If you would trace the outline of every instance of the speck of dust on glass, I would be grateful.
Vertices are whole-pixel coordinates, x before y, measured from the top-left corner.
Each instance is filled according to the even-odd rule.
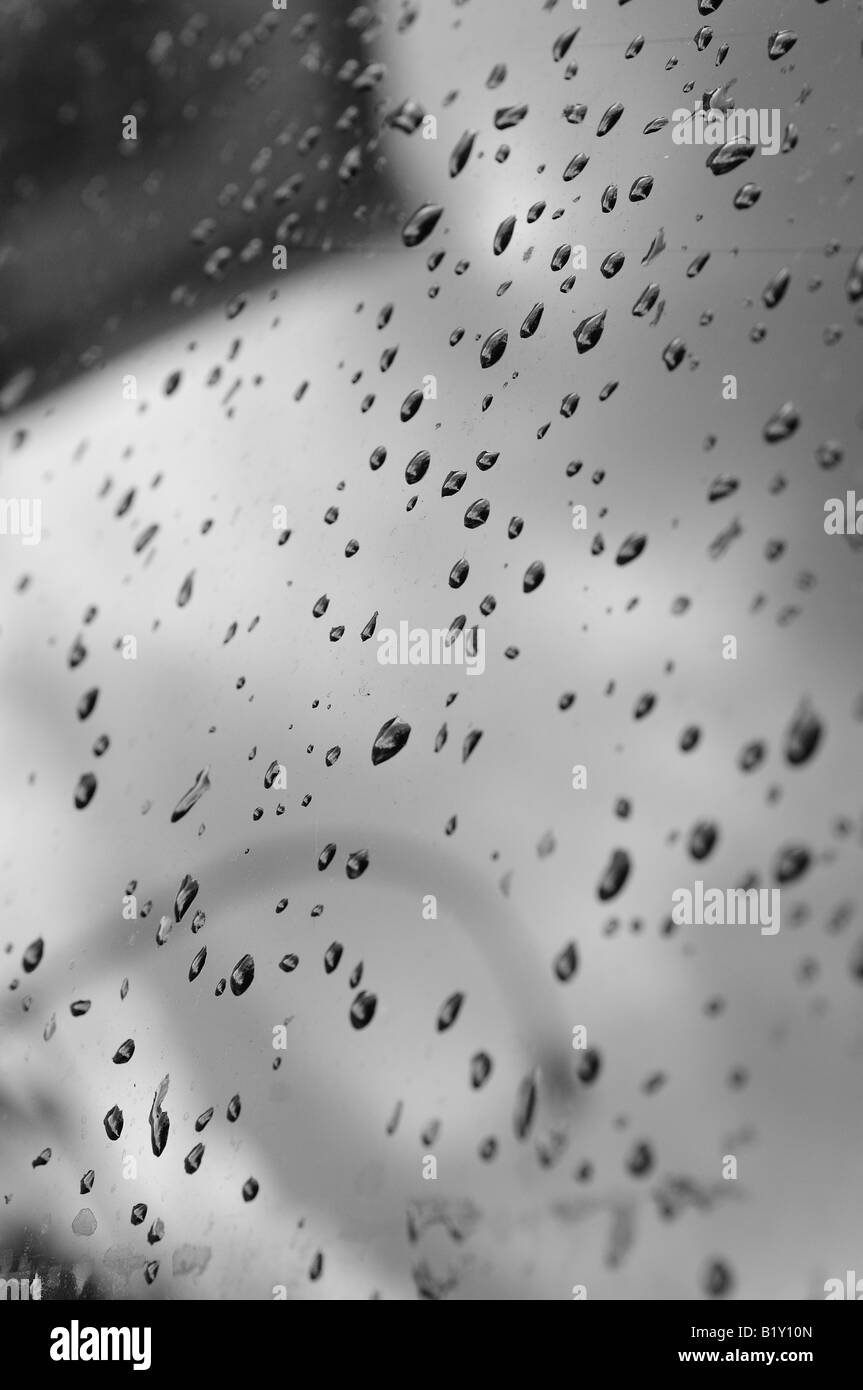
[[[860,15],[851,0],[470,0],[115,2],[11,0],[1,17],[0,652],[3,667],[0,1000],[0,1294],[30,1300],[820,1300],[863,1296],[862,1109],[863,478]]]

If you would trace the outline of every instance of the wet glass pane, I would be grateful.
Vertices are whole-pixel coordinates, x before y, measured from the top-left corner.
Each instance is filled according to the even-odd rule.
[[[861,1024],[861,399],[860,17],[850,0],[390,1],[370,5],[12,0],[0,14],[0,311],[3,916],[0,982],[0,1277],[7,1296],[172,1300],[439,1300],[822,1299],[863,1260],[859,1192]]]

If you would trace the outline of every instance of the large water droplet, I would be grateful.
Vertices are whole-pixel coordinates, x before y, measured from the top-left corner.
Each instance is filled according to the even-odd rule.
[[[188,1152],[184,1159],[184,1167],[187,1174],[194,1174],[199,1170],[203,1157],[205,1149],[204,1145],[199,1142]]]
[[[424,477],[430,464],[430,453],[426,450],[420,450],[414,455],[406,466],[405,473],[405,481],[410,485],[415,485]]]
[[[647,545],[647,536],[639,533],[632,533],[623,542],[616,557],[616,563],[621,566],[631,562],[641,555]]]
[[[530,593],[537,589],[543,581],[545,576],[545,567],[542,561],[538,560],[531,563],[526,570],[523,580],[523,592]]]
[[[209,767],[206,767],[197,773],[192,787],[180,798],[171,815],[171,823],[175,823],[182,819],[196,804],[211,785],[209,777]]]
[[[162,1103],[167,1093],[170,1077],[166,1075],[161,1082],[154,1096],[149,1115],[149,1122],[151,1134],[151,1143],[153,1154],[158,1158],[164,1151],[168,1139],[170,1128],[170,1122],[168,1114],[162,1109]]]
[[[106,1133],[109,1139],[115,1141],[120,1138],[123,1130],[124,1122],[123,1113],[117,1105],[113,1105],[104,1117],[103,1122]]]
[[[407,722],[400,720],[398,716],[394,716],[382,725],[374,740],[371,753],[372,764],[376,766],[395,756],[406,744],[410,735],[411,729]]]
[[[764,426],[763,435],[766,442],[771,443],[783,442],[792,436],[800,426],[800,416],[794,404],[790,401],[783,404],[770,418]]]
[[[44,940],[40,937],[31,942],[24,952],[22,959],[22,968],[25,973],[31,973],[37,968],[43,958],[44,950]]]
[[[346,874],[348,879],[355,880],[364,874],[369,865],[370,859],[369,852],[366,848],[351,853],[346,862]]]
[[[706,166],[717,176],[731,172],[752,156],[755,150],[755,145],[742,136],[738,136],[719,147],[713,149],[706,161]]]
[[[581,321],[573,335],[575,339],[578,353],[584,353],[594,348],[602,336],[607,310],[602,311]]]
[[[797,34],[787,29],[782,29],[770,34],[768,41],[768,55],[771,60],[775,61],[785,56],[797,42]]]
[[[231,991],[236,997],[244,994],[254,980],[255,970],[255,964],[252,955],[247,953],[238,962],[231,973],[230,980]]]
[[[81,775],[75,790],[74,803],[77,809],[84,809],[90,804],[97,789],[97,779],[93,773],[86,773]]]
[[[482,525],[487,521],[490,514],[490,503],[488,499],[480,498],[467,508],[464,515],[464,525],[469,529],[474,529]]]
[[[375,1014],[377,1005],[377,996],[361,990],[352,1002],[350,1009],[350,1022],[355,1029],[361,1029],[367,1026],[372,1020]]]
[[[596,133],[598,138],[605,135],[614,128],[619,121],[625,109],[621,103],[617,102],[607,108],[599,122]]]
[[[449,161],[449,173],[451,178],[455,178],[464,168],[469,158],[473,148],[477,133],[476,131],[466,130],[457,142],[451,153]]]
[[[507,330],[501,328],[494,331],[485,339],[480,352],[480,363],[482,368],[488,368],[496,364],[503,355],[506,349],[508,338]]]
[[[785,735],[784,754],[788,763],[793,766],[800,766],[809,760],[816,752],[821,742],[823,733],[823,725],[818,715],[807,701],[803,701],[795,715]]]
[[[493,241],[493,254],[498,255],[503,253],[509,245],[513,235],[517,218],[513,215],[509,215],[501,221],[496,230]]]
[[[523,338],[529,338],[533,336],[539,326],[544,310],[544,304],[540,301],[535,304],[525,317],[520,329],[520,336]]]
[[[428,203],[419,207],[403,226],[402,233],[402,239],[405,247],[414,247],[420,244],[428,238],[435,228],[443,212],[442,206]]]

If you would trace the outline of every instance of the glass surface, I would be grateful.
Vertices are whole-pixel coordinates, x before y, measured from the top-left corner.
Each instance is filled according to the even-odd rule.
[[[831,500],[861,495],[860,15],[850,0],[680,0],[343,4],[27,2],[0,15],[2,230],[0,234],[2,970],[0,974],[0,1278],[42,1278],[43,1296],[169,1299],[811,1299],[860,1263],[861,744],[863,725],[859,535],[830,533]],[[778,889],[782,915],[739,924],[673,921],[674,895]],[[725,145],[705,143],[736,111],[757,119]]]

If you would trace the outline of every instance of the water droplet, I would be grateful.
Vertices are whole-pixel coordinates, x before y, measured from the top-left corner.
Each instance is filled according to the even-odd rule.
[[[167,1093],[170,1077],[166,1075],[162,1080],[154,1096],[149,1115],[149,1122],[151,1134],[151,1145],[154,1156],[160,1157],[164,1150],[169,1136],[170,1124],[169,1115],[162,1109],[162,1103]]]
[[[819,717],[807,701],[803,701],[793,719],[785,735],[784,754],[787,762],[793,766],[799,766],[807,762],[816,752],[821,742],[823,734],[823,724]]]
[[[369,851],[366,849],[361,849],[350,854],[346,863],[346,874],[349,879],[354,880],[363,875],[368,867],[370,861],[369,856]]]
[[[25,973],[32,973],[39,965],[43,958],[44,950],[44,940],[40,937],[31,942],[24,952],[22,959],[22,968]]]
[[[513,1126],[516,1137],[521,1140],[525,1139],[529,1134],[535,1114],[537,1101],[537,1086],[535,1074],[531,1074],[522,1079],[517,1092],[513,1118]]]
[[[579,32],[579,27],[574,28],[561,34],[555,39],[552,50],[553,58],[555,62],[561,61],[565,56],[569,50],[574,40]]]
[[[706,161],[706,166],[717,176],[728,173],[739,167],[742,163],[751,158],[755,151],[755,145],[742,136],[738,136],[719,147],[713,149]]]
[[[783,267],[769,281],[762,293],[762,301],[767,308],[775,308],[783,299],[791,282],[791,272],[787,267]]]
[[[490,502],[485,497],[476,501],[467,508],[464,515],[464,524],[467,529],[474,529],[486,523],[490,514]]]
[[[123,1113],[116,1104],[104,1115],[103,1124],[108,1138],[115,1141],[119,1139],[122,1133],[124,1124]]]
[[[602,336],[607,311],[604,310],[592,316],[584,319],[579,324],[573,335],[575,339],[578,352],[583,354],[595,347]]]
[[[407,722],[400,720],[398,716],[394,716],[383,724],[375,737],[371,754],[372,765],[376,766],[390,759],[403,749],[408,740],[411,730],[410,726]]]
[[[184,1167],[187,1174],[195,1174],[199,1169],[204,1155],[205,1147],[202,1143],[196,1143],[184,1158]]]
[[[180,798],[171,815],[171,823],[175,823],[182,819],[196,804],[211,785],[209,777],[209,767],[206,767],[197,773],[192,787]]]
[[[97,688],[92,688],[84,693],[79,700],[76,709],[78,719],[82,721],[88,718],[93,711],[98,700],[99,692]]]
[[[597,888],[597,896],[602,901],[608,901],[614,898],[624,887],[630,874],[631,868],[631,860],[628,852],[622,849],[615,849],[612,854]]]
[[[764,426],[763,435],[766,442],[771,443],[783,442],[792,436],[800,426],[800,416],[794,404],[790,401],[783,404],[770,418]]]
[[[846,294],[850,302],[854,303],[863,298],[863,248],[861,248],[850,268],[846,282]]]
[[[647,174],[640,176],[633,181],[629,193],[629,198],[631,202],[638,202],[646,200],[649,196],[653,188],[654,182],[654,176]]]
[[[481,1051],[474,1054],[470,1061],[470,1084],[475,1089],[479,1089],[488,1080],[493,1068],[492,1058],[486,1053]]]
[[[529,338],[533,336],[538,329],[544,310],[544,304],[540,301],[535,304],[525,317],[520,329],[520,336],[523,338]]]
[[[465,582],[469,573],[469,564],[466,559],[462,558],[453,565],[448,578],[448,582],[451,588],[456,589],[460,588]]]
[[[176,603],[181,609],[187,605],[192,596],[195,570],[193,570],[187,575],[182,584],[178,593]]]
[[[90,804],[97,789],[97,779],[93,773],[86,773],[81,775],[75,790],[74,801],[75,807],[82,810]]]
[[[188,976],[189,981],[192,982],[199,976],[204,967],[207,957],[207,949],[206,945],[197,952],[190,965]]]
[[[579,175],[585,168],[589,162],[589,157],[585,152],[580,152],[571,158],[563,173],[563,181],[567,182],[571,181]]]
[[[402,239],[405,246],[411,248],[421,244],[431,235],[438,223],[443,212],[443,208],[439,205],[427,203],[419,207],[403,226],[402,233]]]
[[[493,254],[501,255],[509,245],[513,235],[517,218],[513,215],[509,215],[501,221],[496,230],[493,241]]]
[[[621,103],[617,102],[607,108],[602,117],[598,125],[596,133],[597,137],[602,137],[611,131],[618,123],[625,109]]]
[[[659,296],[660,290],[660,286],[655,283],[650,283],[641,293],[633,306],[632,311],[633,316],[642,317],[649,313],[655,304]]]
[[[775,61],[785,56],[797,42],[797,35],[791,30],[784,29],[776,31],[769,36],[768,43],[768,55],[771,60]]]
[[[743,747],[738,757],[738,766],[741,771],[748,772],[753,770],[759,766],[766,755],[766,746],[761,740],[754,740]]]
[[[558,980],[565,982],[572,978],[576,972],[578,964],[578,953],[576,943],[572,940],[559,952],[554,961],[553,970]]]
[[[199,892],[199,883],[187,873],[183,878],[177,892],[174,904],[174,914],[175,920],[178,924]]]
[[[692,829],[687,846],[689,854],[697,861],[707,858],[714,848],[718,840],[718,828],[714,822],[700,821]]]
[[[719,475],[710,485],[707,496],[709,503],[723,500],[734,493],[739,488],[739,480],[727,475]]]
[[[528,113],[527,103],[522,105],[513,105],[498,109],[495,113],[494,120],[494,125],[497,130],[505,130],[513,127],[522,121]]]
[[[324,965],[326,973],[329,974],[335,971],[342,957],[344,948],[342,944],[336,941],[332,943],[327,949],[324,956]]]
[[[336,843],[330,843],[324,847],[319,856],[317,866],[319,871],[325,870],[331,862],[337,850]]]
[[[686,351],[686,344],[681,338],[677,337],[669,342],[662,351],[662,359],[669,371],[676,369],[684,359]]]
[[[507,346],[508,334],[505,329],[498,329],[488,335],[483,344],[480,353],[480,364],[483,369],[489,368],[497,363],[503,355]]]
[[[647,544],[647,536],[639,533],[632,533],[623,542],[616,557],[616,563],[621,566],[632,562],[642,554]]]
[[[713,1259],[708,1264],[704,1274],[703,1283],[704,1290],[709,1297],[720,1297],[728,1293],[733,1286],[733,1276],[727,1263],[723,1260]]]
[[[421,450],[412,457],[405,469],[405,481],[410,485],[415,485],[424,477],[430,464],[430,453],[426,450]]]
[[[255,966],[253,957],[247,952],[237,963],[231,973],[230,980],[231,992],[236,996],[240,996],[245,993],[253,981],[255,973]]]
[[[761,196],[761,189],[753,183],[747,182],[735,193],[733,201],[734,207],[740,210],[745,210],[751,208],[757,203]]]
[[[73,1219],[72,1224],[72,1230],[74,1234],[85,1237],[88,1237],[94,1234],[97,1228],[97,1220],[92,1210],[88,1208],[81,1208]]]
[[[785,846],[778,852],[775,858],[772,871],[775,881],[780,884],[784,884],[794,882],[804,874],[811,864],[811,854],[805,846],[797,844]]]
[[[523,592],[530,593],[536,590],[542,583],[545,577],[545,567],[542,561],[538,560],[531,563],[528,567],[523,578]]]
[[[451,178],[455,178],[464,168],[472,152],[477,133],[477,131],[466,130],[459,139],[452,151],[449,161],[449,173]]]
[[[351,1004],[350,1013],[350,1022],[355,1029],[361,1029],[367,1026],[372,1020],[376,1011],[377,1003],[377,996],[361,990]]]

